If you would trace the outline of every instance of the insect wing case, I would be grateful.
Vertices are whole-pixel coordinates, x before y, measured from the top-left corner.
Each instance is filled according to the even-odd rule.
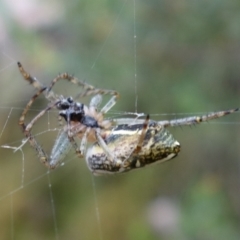
[[[126,125],[128,124],[119,125],[112,130],[110,134],[106,137],[105,141],[108,148],[115,158],[111,160],[97,142],[89,148],[86,155],[87,164],[90,170],[95,174],[111,174],[130,171],[131,170],[139,168],[155,163],[167,161],[175,157],[180,150],[180,145],[166,129],[161,125],[154,121],[151,121],[148,126],[142,145],[139,151],[135,151],[143,128],[143,124]]]

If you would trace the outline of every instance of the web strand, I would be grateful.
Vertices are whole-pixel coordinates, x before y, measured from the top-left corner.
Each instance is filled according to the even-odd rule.
[[[51,206],[52,212],[53,220],[55,235],[55,239],[58,240],[59,240],[59,233],[57,221],[56,215],[56,211],[55,206],[53,194],[51,180],[50,175],[50,171],[48,171],[47,175],[48,181],[48,185],[50,197]]]
[[[134,80],[135,80],[134,82],[135,86],[134,91],[135,89],[135,111],[137,114],[138,110],[138,98],[137,81],[137,42],[136,25],[136,0],[133,0],[133,30],[134,46]]]
[[[99,240],[103,240],[103,235],[102,231],[101,218],[100,214],[98,201],[96,189],[96,185],[94,176],[92,176],[92,182],[93,190],[93,194],[95,206],[96,216],[98,228],[99,236]]]
[[[10,235],[12,240],[14,239],[14,213],[13,200],[13,196],[11,193],[10,198],[10,210],[11,222],[10,227],[11,225],[10,231]]]

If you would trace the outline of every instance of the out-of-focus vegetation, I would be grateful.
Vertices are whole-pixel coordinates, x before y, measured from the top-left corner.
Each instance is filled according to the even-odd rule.
[[[6,144],[16,146],[20,145],[23,138],[17,123],[22,110],[34,91],[22,78],[18,72],[16,61],[21,61],[25,68],[45,84],[49,83],[58,73],[67,71],[97,87],[114,89],[120,92],[121,97],[110,113],[137,112],[150,113],[155,120],[181,117],[198,113],[237,107],[240,103],[240,2],[235,0],[189,1],[184,0],[172,1],[167,0],[131,1],[108,0],[94,1],[77,0],[65,1],[20,1],[16,2],[4,0],[0,4],[0,60],[0,145]],[[239,226],[240,222],[240,117],[238,113],[228,117],[194,127],[174,128],[170,130],[182,145],[182,151],[177,158],[164,164],[117,176],[93,177],[87,168],[84,160],[76,157],[74,153],[69,154],[67,163],[49,174],[39,162],[35,153],[27,144],[23,147],[24,163],[20,151],[14,154],[11,150],[0,149],[0,239],[88,239],[120,240],[124,239],[199,240],[236,240],[240,238]],[[57,112],[40,120],[34,131],[38,133],[58,126]],[[38,138],[45,148],[49,150],[54,140],[51,132],[47,131]],[[62,82],[56,90],[64,95],[74,95],[78,89]],[[28,120],[47,104],[43,98],[34,105]],[[54,203],[52,203],[49,188],[49,180],[51,184]],[[15,192],[12,192],[23,184],[24,188]]]

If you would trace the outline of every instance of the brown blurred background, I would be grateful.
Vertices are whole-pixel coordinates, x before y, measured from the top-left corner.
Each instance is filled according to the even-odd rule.
[[[22,110],[35,91],[23,80],[17,69],[16,61],[21,61],[25,69],[47,85],[58,73],[67,71],[97,87],[114,89],[120,92],[121,97],[109,116],[120,116],[127,112],[139,112],[148,113],[156,120],[169,119],[213,111],[239,107],[240,83],[240,2],[235,0],[193,1],[178,0],[122,1],[116,0],[86,1],[27,0],[15,1],[2,0],[0,4],[0,145],[20,146],[23,136],[17,123]],[[169,162],[122,175],[113,176],[93,177],[87,168],[85,161],[76,157],[73,152],[69,154],[65,165],[48,174],[44,166],[40,164],[33,149],[27,143],[23,148],[24,158],[20,151],[14,153],[9,149],[0,149],[0,239],[84,239],[124,240],[122,239],[153,240],[157,239],[166,240],[234,240],[240,239],[240,138],[240,115],[237,113],[227,117],[194,127],[171,128],[170,130],[182,146],[182,151],[177,158]],[[50,128],[58,127],[57,112],[52,112],[40,120],[35,128],[35,133],[41,133],[39,140],[49,152],[57,132],[46,131]],[[64,95],[75,95],[78,89],[63,82],[55,90]],[[47,105],[45,98],[40,98],[29,113],[28,121]],[[51,182],[52,196],[48,186]]]

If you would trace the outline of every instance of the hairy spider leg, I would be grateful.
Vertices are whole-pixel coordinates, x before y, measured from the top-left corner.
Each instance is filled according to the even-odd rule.
[[[79,95],[78,97],[82,97],[92,95],[98,94],[103,95],[108,95],[106,94],[113,95],[112,97],[105,105],[105,106],[99,111],[103,114],[107,113],[116,103],[116,102],[120,95],[119,94],[119,93],[113,90],[93,89],[95,90],[89,90],[85,92],[84,93]]]
[[[84,157],[85,153],[85,150],[86,148],[88,135],[91,129],[89,126],[84,133],[84,134],[81,141],[80,148],[80,152]]]
[[[111,151],[109,151],[108,147],[98,131],[96,131],[96,137],[100,146],[104,151],[108,157],[110,161],[116,163],[116,164],[118,163],[116,159],[115,160],[113,153],[112,155]]]
[[[30,74],[25,71],[21,63],[19,62],[17,62],[19,70],[25,80],[27,81],[32,85],[38,90],[41,90],[44,86],[35,78],[37,77],[32,77]]]
[[[44,90],[48,90],[46,92],[42,91],[47,99],[48,99],[52,101],[56,100],[57,96],[52,91],[53,86],[60,80],[66,80],[83,88],[85,91],[79,94],[74,98],[76,99],[81,98],[86,96],[97,95],[97,94],[102,95],[108,95],[106,94],[113,95],[113,96],[105,105],[101,110],[100,112],[104,114],[106,113],[115,105],[116,101],[119,97],[119,93],[116,91],[96,88],[93,86],[84,82],[85,81],[81,81],[77,78],[67,73],[62,73],[52,80],[49,87],[44,89]],[[30,74],[25,71],[21,63],[19,62],[18,61],[18,65],[20,72],[24,78],[26,80],[38,90],[42,89],[44,87],[43,86],[36,78],[31,76]]]
[[[42,93],[46,88],[43,88],[39,90],[30,100],[25,107],[21,115],[19,120],[19,124],[23,129],[24,131],[26,127],[24,123],[25,117],[27,113],[29,110],[29,109],[33,103]]]
[[[131,163],[128,161],[132,156],[134,154],[138,154],[142,149],[143,143],[146,136],[147,130],[148,130],[149,122],[150,117],[148,113],[143,123],[142,129],[141,130],[141,134],[139,135],[137,144],[135,148],[136,149],[133,149],[126,159],[122,162],[121,163],[122,167],[126,167]],[[136,134],[138,134],[137,131]]]
[[[80,80],[72,75],[71,75],[66,72],[61,74],[60,74],[52,80],[48,88],[46,88],[47,92],[45,95],[47,98],[51,100],[50,96],[51,97],[55,97],[56,96],[52,91],[53,86],[60,80],[66,80],[81,87],[85,90],[84,92],[77,95],[75,99],[87,96],[99,94],[103,95],[108,94],[117,96],[115,98],[119,98],[119,93],[113,90],[108,90],[95,88],[95,87],[85,82]],[[18,67],[20,72],[25,80],[26,80],[38,90],[42,89],[44,87],[37,79],[37,78],[32,76],[27,72],[25,70],[20,62],[18,62]]]
[[[159,121],[158,123],[163,126],[165,127],[172,126],[170,127],[178,126],[189,125],[200,124],[200,123],[215,119],[231,114],[235,112],[239,111],[239,108],[234,108],[236,109],[229,109],[231,110],[212,112],[205,115],[182,118],[170,120]]]
[[[18,62],[18,67],[20,72],[24,79],[30,83],[35,89],[40,90],[44,88],[44,90],[42,92],[43,94],[48,100],[53,101],[57,98],[57,96],[40,82],[36,79],[38,78],[32,76],[27,72],[25,70],[20,62]]]
[[[150,119],[149,115],[147,115],[145,120],[143,124],[142,131],[139,137],[139,138],[136,148],[133,152],[137,153],[141,151],[143,143],[144,140],[148,129],[149,119]]]
[[[97,110],[100,105],[102,101],[102,96],[99,94],[98,94],[92,98],[89,104],[89,108],[93,108],[96,112]]]
[[[49,106],[40,112],[29,124],[25,125],[24,121],[25,119],[26,114],[31,106],[32,104],[39,95],[41,95],[45,88],[42,88],[33,96],[27,104],[22,113],[19,120],[19,124],[23,131],[25,135],[29,140],[30,145],[37,151],[40,161],[47,166],[48,166],[48,157],[46,153],[45,152],[31,133],[30,131],[37,120],[42,116],[50,109],[55,106],[58,102],[56,102],[50,106]]]
[[[62,131],[58,139],[56,144],[53,146],[58,146],[57,150],[53,148],[52,153],[51,151],[50,159],[41,146],[34,137],[31,133],[31,130],[34,124],[48,111],[56,106],[60,101],[57,101],[52,104],[51,104],[43,110],[29,122],[26,127],[24,122],[26,113],[27,113],[32,104],[35,100],[45,89],[46,88],[43,88],[34,95],[28,103],[25,108],[20,118],[19,123],[23,130],[25,135],[29,140],[30,145],[37,151],[40,161],[41,162],[47,167],[52,169],[56,167],[66,155],[69,152],[71,144],[75,150],[78,155],[80,154],[77,144],[74,139],[73,137],[68,137],[66,133]]]
[[[234,108],[236,109],[228,109],[230,110],[212,112],[204,115],[198,116],[192,116],[184,118],[175,119],[171,120],[167,120],[157,121],[158,124],[163,126],[166,127],[172,127],[179,126],[200,124],[200,123],[209,121],[215,119],[220,118],[225,116],[236,112],[239,111],[239,108]],[[118,125],[127,124],[131,125],[136,124],[140,124],[144,122],[144,120],[143,119],[129,118],[119,118],[114,120],[117,126]],[[152,121],[151,119],[150,122]]]
[[[95,88],[95,87],[85,82],[80,80],[72,75],[71,75],[67,73],[62,73],[64,74],[59,74],[51,83],[50,88],[49,86],[48,91],[51,91],[52,87],[54,86],[56,82],[62,79],[68,80],[68,81],[77,85],[81,87],[86,91],[83,92],[78,94],[74,99],[77,99],[82,98],[86,96],[97,95],[97,94],[102,95],[113,95],[113,96],[106,104],[102,109],[100,112],[104,114],[105,113],[111,108],[115,105],[116,101],[119,97],[119,93],[117,91],[104,89]]]

